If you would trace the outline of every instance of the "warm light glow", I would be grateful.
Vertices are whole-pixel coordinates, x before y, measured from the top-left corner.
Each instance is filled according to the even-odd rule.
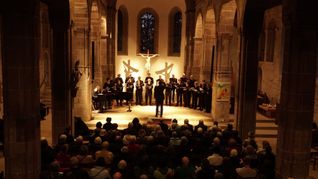
[[[113,122],[118,124],[119,129],[123,129],[127,127],[128,123],[132,121],[134,117],[138,117],[142,123],[146,123],[151,121],[151,119],[155,118],[155,105],[151,106],[132,106],[132,112],[126,112],[128,108],[127,106],[117,108],[116,106],[111,110],[106,113],[98,113],[97,111],[93,112],[93,118],[95,119],[87,122],[86,123],[90,128],[94,128],[96,123],[99,122],[105,123],[106,117],[111,117]],[[163,119],[177,119],[179,124],[183,124],[184,119],[189,119],[189,123],[196,126],[199,122],[199,120],[204,120],[205,124],[211,126],[212,124],[211,114],[196,110],[191,109],[186,107],[164,106],[163,111]]]
[[[101,35],[102,37],[106,37],[107,35],[107,22],[105,17],[101,17]]]

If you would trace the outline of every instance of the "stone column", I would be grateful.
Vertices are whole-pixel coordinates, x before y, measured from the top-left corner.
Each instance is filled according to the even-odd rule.
[[[229,33],[221,33],[217,35],[219,36],[218,37],[217,44],[218,42],[217,51],[217,55],[216,68],[214,76],[213,86],[212,103],[212,118],[216,121],[228,121],[229,119],[230,100],[231,92],[231,74],[230,51],[230,46],[232,35]]]
[[[193,40],[195,29],[195,6],[189,2],[193,2],[191,1],[186,1],[188,2],[187,6],[186,15],[186,36],[185,55],[185,60],[184,71],[186,74],[190,74],[192,73],[191,71],[192,63],[194,52],[194,38]]]
[[[71,73],[71,66],[69,56],[68,30],[69,26],[69,7],[68,0],[62,0],[58,1],[53,1],[49,6],[49,13],[50,21],[53,33],[53,45],[52,76],[52,143],[56,145],[58,135],[64,131],[65,127],[72,126],[71,113],[72,109],[71,104],[71,92],[70,88],[71,80],[70,81]]]
[[[107,67],[108,65],[107,77],[111,77],[114,78],[115,76],[115,41],[116,33],[115,29],[116,19],[116,2],[113,3],[115,4],[109,4],[107,7],[107,28],[108,34],[110,34],[108,39],[107,40]]]
[[[215,49],[215,41],[216,41],[214,37],[209,37],[211,36],[206,34],[204,37],[204,43],[203,41],[204,51],[204,62],[201,66],[201,71],[200,78],[201,80],[210,81],[211,75],[211,74],[213,71],[213,69],[211,69],[212,62],[213,56],[213,46]]]
[[[20,178],[30,179],[39,178],[40,168],[40,104],[39,81],[39,29],[40,16],[39,13],[40,1],[36,0],[22,1],[12,0],[5,5],[3,17],[3,64],[4,108],[5,130],[5,172],[6,178],[15,179],[22,179]]]
[[[249,131],[255,132],[256,124],[256,105],[257,83],[258,53],[258,38],[262,27],[264,12],[263,10],[258,11],[250,9],[246,9],[244,23],[242,38],[241,54],[240,67],[240,76],[239,97],[238,112],[237,127],[239,131],[240,135],[243,139],[247,138]]]
[[[201,64],[203,60],[203,38],[201,37],[196,37],[192,40],[194,41],[193,45],[193,59],[191,65],[191,73],[193,76],[193,78],[199,81],[200,81],[200,77],[202,64]]]
[[[311,140],[311,131],[313,118],[316,74],[318,35],[318,27],[314,17],[318,17],[314,2],[298,0],[294,1],[288,0],[283,0],[283,21],[284,25],[283,34],[284,43],[283,48],[283,68],[280,107],[278,122],[278,132],[276,168],[277,178],[287,179],[289,177],[300,179],[304,179],[309,178],[310,152]]]

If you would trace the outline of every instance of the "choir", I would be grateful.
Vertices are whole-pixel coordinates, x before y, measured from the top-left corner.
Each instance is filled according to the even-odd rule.
[[[163,82],[165,86],[164,89],[164,104],[171,106],[173,105],[178,106],[182,106],[200,110],[210,112],[211,110],[212,88],[210,84],[204,80],[200,82],[194,79],[191,74],[188,78],[184,73],[181,78],[177,79],[173,74],[166,83],[160,76],[155,82]],[[152,101],[154,90],[154,80],[150,73],[148,73],[144,81],[143,81],[139,75],[137,81],[131,74],[125,78],[125,82],[121,77],[119,73],[114,80],[108,77],[103,87],[102,94],[113,93],[122,93],[125,86],[127,92],[135,93],[135,105],[152,105]],[[122,100],[117,100],[117,105],[122,105]],[[112,101],[108,101],[110,107]],[[144,99],[142,98],[144,93]]]

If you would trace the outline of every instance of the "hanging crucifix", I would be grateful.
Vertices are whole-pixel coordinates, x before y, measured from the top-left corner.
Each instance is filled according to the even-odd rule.
[[[148,73],[149,72],[150,72],[151,65],[150,60],[155,57],[159,55],[157,54],[151,54],[149,53],[149,49],[148,49],[146,54],[144,54],[140,53],[139,55],[147,60],[146,61],[145,67]]]

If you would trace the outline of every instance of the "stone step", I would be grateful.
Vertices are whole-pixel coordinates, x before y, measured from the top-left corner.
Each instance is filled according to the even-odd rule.
[[[270,129],[264,128],[266,129],[256,129],[255,133],[255,137],[258,138],[277,138],[277,129]]]
[[[277,134],[257,134],[256,133],[255,138],[275,138],[276,139],[277,138]]]
[[[275,120],[273,119],[258,119],[257,118],[256,123],[274,123],[275,125]]]
[[[278,130],[278,127],[276,126],[256,126],[256,130]]]

